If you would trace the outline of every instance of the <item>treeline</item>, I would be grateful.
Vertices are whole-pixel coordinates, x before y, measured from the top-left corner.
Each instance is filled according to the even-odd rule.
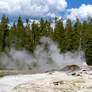
[[[66,26],[64,27],[62,18],[58,20],[55,16],[55,26],[54,30],[51,26],[51,20],[44,20],[42,17],[41,19],[39,24],[38,24],[34,21],[30,27],[29,19],[26,19],[26,23],[25,27],[24,24],[20,16],[18,19],[17,23],[16,25],[15,21],[11,27],[7,24],[9,24],[9,19],[4,16],[3,16],[0,23],[0,52],[5,52],[6,48],[10,49],[12,47],[16,48],[17,50],[24,49],[24,48],[29,51],[29,52],[34,53],[34,50],[38,44],[42,44],[40,42],[40,38],[43,36],[51,37],[49,38],[53,39],[53,41],[57,42],[60,49],[61,53],[66,53],[67,51],[76,52],[81,46],[81,51],[82,49],[85,53],[86,60],[89,65],[92,65],[92,18],[88,18],[88,20],[83,22],[82,24],[79,20],[80,19],[76,19],[75,23],[72,23],[72,22],[69,18],[66,22]]]

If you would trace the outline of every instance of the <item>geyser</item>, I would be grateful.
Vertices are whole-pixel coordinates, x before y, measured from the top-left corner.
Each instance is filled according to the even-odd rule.
[[[0,62],[2,67],[3,65],[3,68],[11,69],[20,70],[28,70],[32,71],[41,72],[49,71],[55,69],[61,69],[68,65],[86,65],[85,58],[83,57],[83,53],[82,51],[78,51],[74,53],[68,52],[64,54],[60,54],[60,51],[57,44],[53,42],[50,38],[44,37],[42,37],[40,41],[42,44],[37,46],[34,52],[34,56],[33,54],[31,54],[25,50],[19,51],[18,51],[13,48],[11,48],[11,49],[8,53],[8,55],[4,53],[1,53],[1,55]]]

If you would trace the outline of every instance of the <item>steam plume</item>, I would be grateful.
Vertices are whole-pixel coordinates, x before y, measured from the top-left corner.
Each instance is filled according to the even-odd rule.
[[[78,65],[86,65],[85,59],[83,57],[83,53],[82,51],[78,51],[75,53],[68,52],[64,54],[60,54],[60,51],[57,44],[53,42],[50,38],[44,37],[42,37],[40,41],[42,44],[37,46],[34,52],[34,55],[31,54],[25,50],[19,51],[18,51],[13,48],[11,48],[10,53],[9,51],[8,55],[4,53],[1,53],[1,55],[0,62],[3,67],[10,69],[25,70],[30,70],[38,72],[42,72],[47,71],[54,69],[61,69],[66,66],[69,65],[77,64]]]

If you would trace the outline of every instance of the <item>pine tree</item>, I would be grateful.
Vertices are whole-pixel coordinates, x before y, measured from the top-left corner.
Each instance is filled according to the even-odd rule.
[[[47,33],[47,27],[46,22],[42,19],[44,18],[41,18],[40,25],[40,36],[45,36]]]
[[[72,51],[73,49],[73,43],[72,45],[73,39],[72,38],[73,34],[72,36],[73,32],[72,23],[70,19],[68,19],[66,23],[65,32],[65,43],[64,41],[66,51]]]
[[[87,63],[90,65],[92,65],[92,18],[89,18],[88,27],[87,33],[88,31],[86,39],[87,40],[87,44],[86,49],[87,47],[85,54]]]
[[[87,21],[84,21],[82,25],[81,34],[81,43],[82,49],[85,53],[87,46],[87,41],[88,29],[88,25]]]
[[[25,44],[24,45],[25,49],[31,52],[33,52],[32,47],[32,29],[31,31],[30,26],[29,19],[26,19],[26,23],[25,32],[25,40],[24,38],[25,42],[24,40]]]
[[[56,16],[55,19],[55,26],[54,30],[51,26],[51,20],[46,20],[46,21],[42,18],[41,17],[40,24],[36,24],[34,20],[31,26],[28,19],[26,19],[26,23],[25,27],[21,17],[19,17],[17,23],[13,22],[15,23],[10,27],[9,26],[9,21],[8,17],[5,17],[5,15],[3,15],[1,20],[0,27],[0,52],[2,51],[6,51],[5,49],[7,48],[11,48],[11,46],[15,47],[17,50],[24,49],[24,48],[28,51],[32,53],[34,53],[34,51],[37,45],[42,44],[40,43],[40,39],[42,36],[46,36],[52,38],[57,44],[58,42],[58,46],[60,49],[61,53],[64,53],[68,51],[72,52],[76,52],[78,50],[79,46],[85,53],[86,60],[89,65],[92,65],[92,18],[89,18],[88,21],[80,22],[78,18],[76,20],[74,24],[73,25],[70,19],[67,20],[65,28],[64,29],[63,20],[61,19],[58,20]]]
[[[5,49],[7,46],[7,42],[8,36],[9,28],[8,24],[9,22],[8,18],[5,17],[5,15],[2,16],[1,25],[1,37],[2,47],[2,51],[5,51]]]
[[[24,48],[24,43],[25,33],[25,29],[23,23],[23,22],[20,16],[19,16],[17,24],[16,35],[17,38],[16,41],[17,39],[16,44],[16,49],[20,49]]]
[[[72,41],[73,51],[77,51],[80,46],[80,37],[81,25],[79,19],[76,19],[76,21],[73,27],[72,37]]]
[[[65,49],[63,42],[64,44],[64,39],[65,41],[64,36],[64,31],[63,22],[61,18],[60,20],[58,20],[55,26],[54,33],[53,37],[54,41],[58,42],[61,53],[62,52],[66,51],[65,50],[64,47]]]
[[[16,23],[14,22],[12,27],[10,28],[9,35],[9,40],[8,44],[9,42],[9,47],[13,46],[14,48],[17,41],[17,37],[16,33],[17,35]]]
[[[38,24],[35,23],[35,20],[32,24],[32,28],[31,37],[31,41],[32,53],[37,45],[38,45],[40,38],[41,35],[39,34],[42,34],[43,30],[42,32],[40,31],[38,30],[40,30]]]

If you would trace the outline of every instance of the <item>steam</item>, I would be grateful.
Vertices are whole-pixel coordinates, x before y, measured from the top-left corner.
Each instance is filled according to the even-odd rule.
[[[61,69],[66,66],[69,65],[74,65],[72,64],[81,65],[86,65],[86,63],[84,57],[83,58],[84,53],[82,51],[78,51],[75,53],[68,52],[64,54],[60,54],[60,51],[57,44],[53,42],[50,38],[44,37],[42,37],[40,41],[41,43],[41,45],[38,45],[35,50],[34,53],[34,54],[35,55],[31,54],[25,50],[22,50],[18,51],[13,48],[11,48],[11,50],[7,53],[9,54],[1,53],[0,61],[0,65],[5,68],[9,69],[22,70],[28,70],[32,71],[41,72],[48,71],[54,69]]]

